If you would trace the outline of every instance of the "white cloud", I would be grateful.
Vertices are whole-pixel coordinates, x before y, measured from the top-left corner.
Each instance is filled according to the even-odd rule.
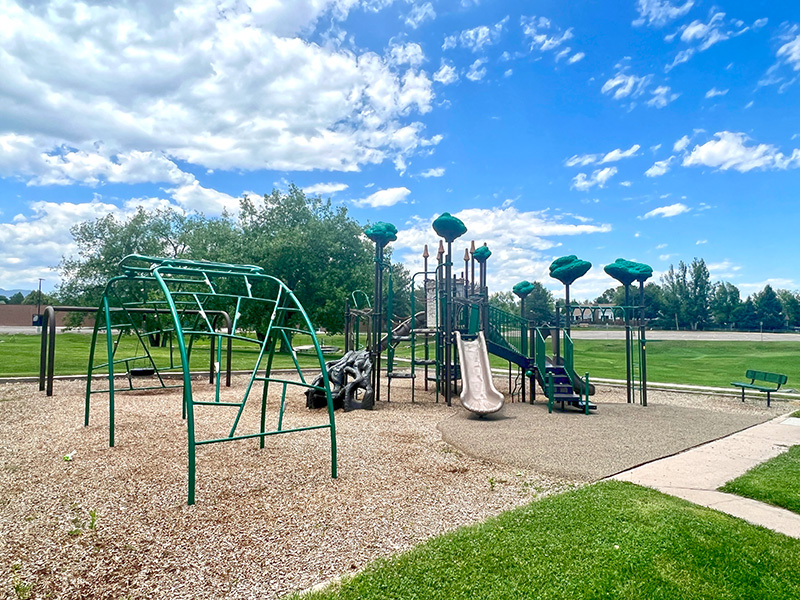
[[[676,203],[671,205],[660,207],[652,210],[644,214],[640,219],[646,219],[656,217],[673,217],[690,211],[692,209],[681,203]]]
[[[770,169],[781,170],[800,167],[800,149],[794,149],[790,155],[786,156],[775,147],[767,144],[748,145],[749,139],[746,134],[725,131],[714,134],[715,140],[711,140],[701,145],[696,145],[689,154],[685,156],[682,163],[683,167],[704,166],[725,170],[732,169],[743,173],[756,169],[766,170]]]
[[[437,178],[443,176],[445,172],[445,167],[439,167],[437,168],[432,168],[420,173],[420,176],[424,178]]]
[[[732,19],[726,23],[724,12],[711,12],[708,22],[696,20],[679,28],[675,33],[668,37],[668,42],[680,33],[680,40],[690,46],[678,53],[672,63],[664,69],[668,72],[678,65],[686,62],[697,52],[703,52],[720,42],[742,35],[752,29],[740,20]]]
[[[563,44],[574,37],[572,28],[563,31],[552,23],[548,18],[534,16],[528,17],[522,16],[520,20],[524,36],[530,40],[530,48],[541,52],[556,51],[556,61],[566,57],[573,50],[569,47],[562,48]],[[567,62],[573,64],[586,57],[584,52],[575,52]]]
[[[343,49],[334,43],[321,45],[296,37],[326,15],[341,21],[357,0],[300,0],[293,2],[232,3],[223,11],[212,2],[194,3],[178,9],[167,3],[69,3],[70,10],[48,10],[33,2],[15,8],[3,3],[3,83],[16,91],[4,101],[3,111],[6,122],[14,124],[13,135],[32,141],[34,153],[17,153],[18,162],[9,167],[17,177],[43,154],[58,157],[64,177],[83,172],[96,173],[99,169],[82,159],[94,158],[101,139],[105,158],[116,160],[136,152],[157,154],[169,161],[183,161],[207,169],[354,170],[413,154],[424,143],[424,128],[414,117],[433,110],[432,82],[424,71],[400,68],[391,56]],[[412,130],[411,143],[400,149],[396,140]],[[52,115],[70,115],[56,120]]]
[[[425,4],[414,5],[405,20],[406,24],[416,30],[421,24],[427,20],[434,20],[436,16],[435,10],[430,2],[423,3]]]
[[[708,99],[719,96],[723,96],[728,93],[729,89],[719,90],[713,87],[705,93],[705,98]]]
[[[308,195],[328,195],[348,189],[349,185],[342,183],[319,183],[303,188],[303,191]]]
[[[444,85],[449,85],[456,82],[458,79],[458,75],[455,67],[450,64],[443,62],[440,67],[433,76],[434,81],[438,82]]]
[[[660,254],[658,258],[662,261],[668,261],[671,257],[675,256],[672,254]]]
[[[687,0],[684,4],[674,3],[667,0],[638,0],[637,10],[639,14],[639,18],[632,23],[637,27],[646,23],[652,26],[660,27],[670,22],[687,14],[694,4],[694,0]]]
[[[602,189],[609,179],[617,173],[617,167],[607,167],[592,172],[591,176],[588,176],[584,173],[580,173],[574,177],[571,185],[571,189],[575,189],[579,191],[587,191],[596,185]]]
[[[612,162],[616,162],[623,159],[633,157],[637,155],[640,148],[640,144],[634,144],[627,150],[616,149],[609,152],[600,160],[600,164],[603,164]]]
[[[776,56],[791,66],[793,70],[800,71],[800,33],[795,38],[782,45],[778,50]]]
[[[628,188],[632,186],[632,182],[630,181],[621,181],[619,185],[624,187]]]
[[[374,208],[380,208],[393,206],[396,204],[405,202],[407,197],[411,193],[409,189],[405,187],[397,187],[379,190],[365,198],[353,201],[354,205],[363,207],[368,206]]]
[[[649,178],[662,176],[667,173],[670,169],[672,163],[676,158],[673,156],[667,159],[655,162],[644,174]]]
[[[611,232],[611,224],[583,222],[576,216],[552,215],[547,211],[521,211],[511,205],[506,207],[474,208],[452,213],[464,222],[468,229],[467,233],[454,243],[454,256],[463,256],[463,251],[473,239],[479,246],[486,242],[493,253],[488,262],[490,271],[489,284],[492,292],[507,290],[522,279],[541,281],[547,285],[553,282],[552,288],[563,290],[563,286],[550,278],[548,268],[553,259],[553,249],[560,245],[560,238]],[[413,272],[422,269],[421,255],[423,246],[428,243],[429,248],[436,248],[439,239],[432,230],[430,225],[436,214],[425,218],[415,217],[406,227],[398,232],[398,239],[393,244],[393,256],[400,260]],[[597,288],[596,296],[609,286],[607,277],[601,270],[593,269],[576,289],[586,285]]]
[[[487,72],[486,68],[481,66],[488,62],[483,59],[476,59],[470,66],[466,76],[470,81],[478,81],[484,78]]]
[[[615,99],[623,99],[629,97],[635,98],[641,95],[651,80],[651,75],[641,77],[624,73],[620,70],[616,75],[605,82],[600,91],[604,94],[612,94]]]
[[[672,149],[676,152],[681,152],[687,148],[690,143],[690,139],[688,135],[685,135],[675,142]]]
[[[704,245],[708,243],[708,240],[704,239],[700,240],[699,239],[696,243],[696,245]]]
[[[55,266],[62,256],[73,256],[77,251],[70,230],[76,224],[97,219],[111,214],[120,219],[128,218],[140,204],[148,209],[161,208],[180,210],[167,200],[151,198],[128,200],[122,207],[103,201],[98,195],[92,201],[82,203],[37,201],[30,204],[30,215],[20,215],[11,223],[0,223],[0,288],[35,288],[39,277],[45,278],[47,287],[52,287],[60,278]]]
[[[420,45],[416,43],[408,43],[406,44],[395,44],[390,47],[389,54],[392,64],[397,65],[409,64],[413,67],[418,67],[426,60],[422,49]]]
[[[463,47],[469,49],[474,52],[480,52],[486,47],[496,44],[500,39],[505,25],[509,17],[505,17],[493,26],[487,26],[483,25],[474,28],[461,31],[460,34],[446,37],[443,48],[445,50],[452,48],[459,44]]]
[[[671,92],[671,88],[668,86],[658,86],[655,90],[651,91],[652,96],[650,100],[647,101],[646,105],[658,108],[664,108],[668,104],[678,98],[680,94]]]
[[[668,244],[664,243],[660,244],[659,243],[656,247],[656,249],[663,249],[668,247]]]
[[[181,207],[187,211],[202,212],[209,216],[220,216],[224,211],[233,214],[238,212],[240,199],[214,189],[203,187],[196,179],[183,185],[166,190]]]
[[[596,154],[574,155],[565,161],[565,165],[569,167],[578,166],[584,166],[595,163],[602,164],[616,162],[623,159],[637,156],[640,149],[640,145],[634,144],[628,150],[615,149],[604,154]]]

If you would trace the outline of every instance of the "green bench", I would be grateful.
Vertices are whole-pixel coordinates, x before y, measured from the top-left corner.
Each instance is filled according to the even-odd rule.
[[[786,383],[788,379],[787,375],[747,369],[745,377],[751,382],[731,382],[731,385],[740,387],[742,391],[742,402],[745,402],[745,389],[751,389],[767,393],[767,406],[770,407],[770,394],[779,390],[781,386]],[[755,383],[758,381],[775,384],[776,387],[769,387]]]

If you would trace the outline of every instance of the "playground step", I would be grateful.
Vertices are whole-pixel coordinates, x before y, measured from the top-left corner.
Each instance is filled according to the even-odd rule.
[[[419,360],[414,360],[412,364],[425,366],[426,365],[435,365],[437,360],[433,359],[427,360],[421,359],[417,359]]]
[[[412,379],[416,378],[416,374],[405,372],[391,372],[387,373],[387,377],[393,379]]]

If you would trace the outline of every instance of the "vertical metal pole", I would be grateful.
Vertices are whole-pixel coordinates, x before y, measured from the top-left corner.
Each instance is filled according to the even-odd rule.
[[[352,318],[350,310],[350,300],[347,298],[345,308],[345,331],[344,350],[345,354],[350,351],[351,339],[350,341],[352,322]]]
[[[524,296],[520,298],[522,324],[521,335],[521,349],[523,355],[527,356],[526,346],[527,336],[526,326],[527,322],[525,318],[525,298]],[[523,367],[522,370],[521,401],[525,403],[527,396],[526,389],[527,377],[526,372],[527,368]],[[531,386],[534,386],[533,382],[531,382]]]
[[[474,256],[475,248],[475,243],[473,239],[470,246],[471,264],[471,275],[470,279],[471,283],[471,294],[474,295],[475,293],[475,260]]]
[[[625,319],[626,360],[626,373],[627,377],[626,381],[627,395],[627,403],[632,403],[632,364],[631,341],[629,310],[630,302],[630,284],[624,284],[625,294],[625,305],[624,309]]]
[[[647,381],[646,358],[646,345],[645,322],[644,287],[644,281],[640,281],[640,368],[640,372],[641,386],[640,399],[642,406],[647,406]]]
[[[48,326],[49,332],[47,354],[47,373],[46,396],[53,396],[54,367],[55,361],[55,349],[56,323],[55,312],[50,306],[51,311]]]
[[[382,328],[382,318],[383,296],[382,292],[383,270],[383,246],[376,242],[375,269],[375,286],[373,308],[373,329],[372,333],[373,341],[372,345],[373,361],[374,366],[373,371],[373,384],[375,403],[379,402],[380,396],[381,340]]]
[[[553,350],[556,364],[558,364],[558,360],[560,357],[560,337],[561,333],[560,322],[560,307],[556,304],[556,320],[555,335],[553,335]]]
[[[565,318],[565,328],[567,335],[571,337],[571,328],[572,312],[570,304],[570,287],[567,283],[565,286],[565,307],[566,311]]]
[[[470,258],[468,249],[465,249],[464,258],[465,265],[464,278],[464,296],[469,297],[469,262]]]
[[[452,380],[453,378],[452,351],[452,256],[451,252],[452,248],[452,243],[448,241],[445,268],[445,303],[444,310],[445,362],[445,398],[447,406],[451,406],[452,396]]]
[[[40,323],[41,327],[40,352],[39,379],[39,391],[44,391],[45,389],[46,361],[46,354],[48,333],[48,328],[50,316],[50,311],[46,309],[43,323]]]

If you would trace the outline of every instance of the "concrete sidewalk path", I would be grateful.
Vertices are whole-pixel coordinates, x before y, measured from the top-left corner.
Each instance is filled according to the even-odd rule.
[[[656,489],[664,493],[682,498],[694,503],[718,510],[795,538],[800,538],[800,515],[784,509],[768,505],[758,501],[716,491],[718,487],[739,476],[755,466],[784,452],[791,446],[800,444],[800,418],[790,418],[783,416],[678,454],[643,465],[615,475],[612,479],[631,482]]]

